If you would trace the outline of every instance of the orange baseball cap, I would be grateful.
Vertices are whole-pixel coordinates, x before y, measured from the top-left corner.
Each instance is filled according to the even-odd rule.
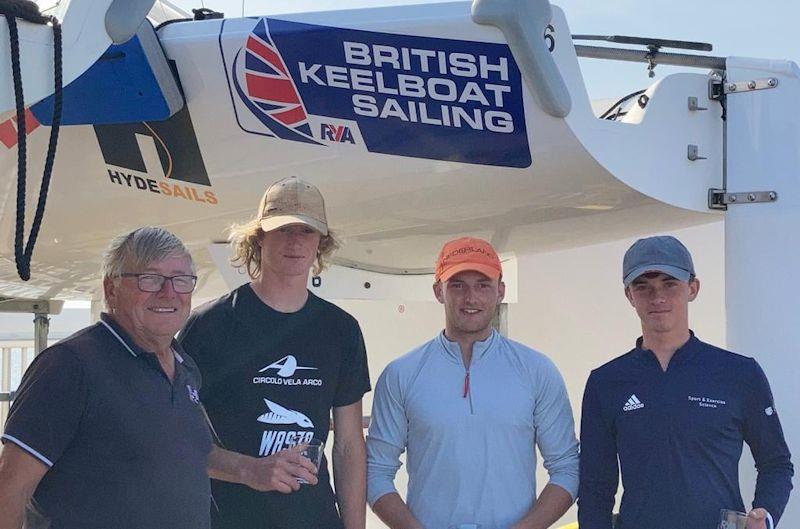
[[[498,256],[491,244],[481,239],[469,237],[463,237],[445,243],[436,261],[435,282],[446,281],[459,272],[468,271],[476,271],[492,279],[498,279],[502,274],[502,267]]]

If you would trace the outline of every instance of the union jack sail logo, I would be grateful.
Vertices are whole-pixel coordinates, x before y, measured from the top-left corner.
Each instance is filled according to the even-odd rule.
[[[242,102],[267,129],[279,138],[316,144],[320,144],[313,137],[306,110],[297,89],[277,48],[271,39],[266,23],[266,19],[262,18],[247,37],[246,43],[237,53],[233,63],[233,83]]]

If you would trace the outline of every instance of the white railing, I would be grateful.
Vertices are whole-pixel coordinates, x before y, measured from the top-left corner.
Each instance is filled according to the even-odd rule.
[[[0,432],[2,432],[10,406],[10,402],[20,382],[22,375],[33,360],[35,353],[33,341],[0,341]]]

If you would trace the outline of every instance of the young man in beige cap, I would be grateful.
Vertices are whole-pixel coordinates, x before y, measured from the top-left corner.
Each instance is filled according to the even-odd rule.
[[[193,313],[179,339],[197,362],[203,377],[202,399],[223,447],[247,457],[259,457],[272,462],[269,481],[258,491],[246,486],[215,481],[211,484],[218,510],[212,513],[212,526],[217,529],[363,529],[365,525],[366,466],[362,421],[362,397],[370,388],[365,347],[360,329],[354,317],[306,290],[310,271],[319,274],[337,245],[327,226],[323,197],[317,188],[292,176],[271,185],[262,199],[256,216],[250,222],[232,227],[230,239],[235,251],[234,264],[246,267],[252,281]],[[332,408],[334,421],[333,465],[336,494],[331,490],[327,464],[323,458],[316,480],[296,464],[297,451],[314,439],[327,441]],[[230,475],[249,470],[221,450],[214,453],[227,461],[212,461],[211,469],[231,468],[211,475],[221,480],[247,482]]]
[[[546,529],[565,513],[574,500],[578,486],[578,449],[571,409],[563,380],[553,363],[546,356],[500,335],[492,326],[493,316],[505,293],[500,260],[488,241],[463,237],[445,244],[437,260],[434,293],[445,309],[445,329],[437,337],[389,364],[377,383],[368,438],[368,499],[374,511],[392,529],[443,529],[460,524],[475,524],[488,529]],[[393,482],[400,465],[399,457],[407,449],[409,483],[406,503],[397,492]],[[551,479],[537,498],[535,446],[538,446]]]

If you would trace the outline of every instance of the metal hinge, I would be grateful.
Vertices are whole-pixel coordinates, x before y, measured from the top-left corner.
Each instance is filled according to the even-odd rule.
[[[708,205],[709,209],[720,210],[727,210],[729,205],[775,202],[778,198],[778,193],[775,191],[757,191],[749,192],[729,193],[722,189],[711,188],[708,192]]]
[[[16,393],[15,391],[10,391],[12,392],[0,392],[0,402],[9,402],[13,401],[14,398]]]
[[[772,77],[768,78],[734,82],[728,81],[724,81],[718,77],[712,77],[709,81],[709,99],[718,100],[724,95],[739,93],[744,93],[757,90],[765,90],[775,88],[779,85],[779,79]]]

